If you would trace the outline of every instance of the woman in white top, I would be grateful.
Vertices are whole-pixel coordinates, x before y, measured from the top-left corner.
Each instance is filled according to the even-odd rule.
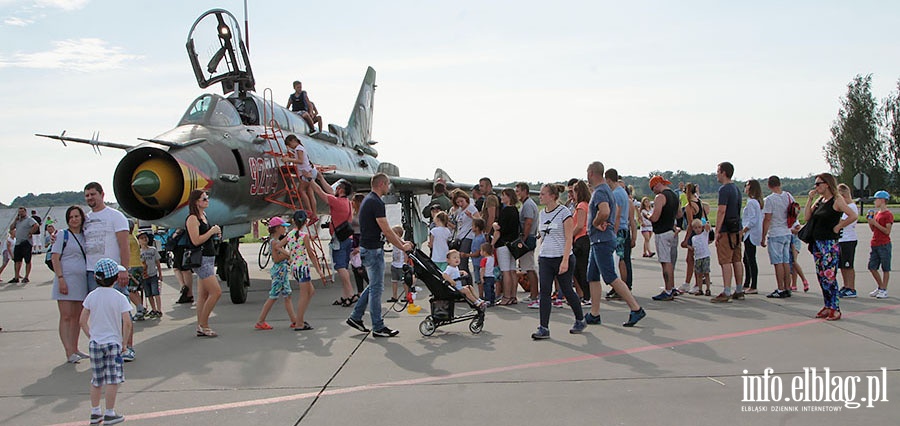
[[[843,228],[839,242],[840,251],[839,256],[839,267],[844,284],[838,292],[838,297],[847,298],[854,298],[858,296],[855,289],[855,273],[854,266],[855,254],[858,241],[858,237],[855,229],[856,223],[855,219],[850,220],[845,212],[841,218],[840,224]],[[850,208],[858,214],[860,210],[851,197],[851,192],[849,187],[842,183],[838,185],[838,191]]]
[[[572,212],[558,202],[558,190],[555,184],[543,184],[540,193],[540,202],[546,207],[540,211],[538,224],[539,236],[542,240],[538,260],[540,299],[540,324],[536,333],[532,334],[533,339],[544,339],[549,337],[549,318],[552,307],[550,298],[555,279],[558,283],[560,292],[564,295],[575,316],[576,322],[571,332],[580,333],[584,328],[584,317],[580,301],[573,287],[573,271],[575,267],[575,260],[572,254],[573,235],[574,225],[572,218]]]
[[[764,201],[762,197],[761,187],[758,180],[750,180],[745,185],[745,192],[748,197],[747,203],[743,210],[742,219],[743,226],[742,233],[744,237],[745,248],[743,257],[744,269],[744,281],[743,286],[747,294],[757,294],[758,268],[756,257],[756,247],[760,245],[762,234],[762,208]]]
[[[454,238],[460,240],[460,246],[457,250],[461,253],[470,253],[472,250],[472,245],[474,234],[472,231],[472,220],[479,212],[470,201],[468,194],[464,190],[456,189],[451,194],[451,200],[454,206],[451,210],[453,217],[451,223],[455,223]],[[459,269],[471,274],[469,267],[469,256],[462,256]]]

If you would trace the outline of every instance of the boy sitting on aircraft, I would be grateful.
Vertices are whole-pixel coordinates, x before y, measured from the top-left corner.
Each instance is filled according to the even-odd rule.
[[[314,131],[314,124],[318,122],[318,132],[322,132],[322,119],[319,115],[316,107],[309,99],[306,91],[302,90],[302,83],[294,80],[293,85],[295,92],[290,95],[286,107],[303,118],[307,123],[311,133]]]
[[[287,148],[287,153],[282,157],[288,161],[293,162],[296,167],[299,178],[299,192],[304,209],[308,209],[310,217],[315,220],[316,216],[317,202],[310,184],[316,177],[317,171],[312,165],[299,138],[290,133],[285,139],[285,144]]]

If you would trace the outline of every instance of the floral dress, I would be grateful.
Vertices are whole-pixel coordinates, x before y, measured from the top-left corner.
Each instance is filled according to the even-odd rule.
[[[293,278],[299,282],[311,282],[310,267],[310,261],[305,244],[306,233],[295,229],[289,232],[285,246],[286,250],[291,253],[289,259]]]

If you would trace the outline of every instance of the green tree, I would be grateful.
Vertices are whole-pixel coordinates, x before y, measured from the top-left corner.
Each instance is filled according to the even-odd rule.
[[[853,177],[860,172],[868,174],[870,178],[870,188],[883,186],[886,174],[884,159],[884,150],[879,138],[879,129],[882,119],[875,99],[871,92],[871,74],[865,76],[857,75],[849,85],[846,97],[841,100],[841,107],[831,129],[832,136],[824,148],[826,160],[840,182],[852,182]]]
[[[883,117],[882,138],[884,142],[884,157],[883,164],[887,165],[888,181],[888,185],[894,194],[900,193],[900,80],[898,80],[897,87],[897,91],[892,93],[884,100],[883,109]]]

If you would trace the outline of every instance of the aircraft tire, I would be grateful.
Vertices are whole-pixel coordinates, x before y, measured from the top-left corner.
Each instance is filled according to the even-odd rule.
[[[249,280],[249,275],[246,262],[241,259],[235,259],[231,264],[229,268],[228,278],[227,282],[229,287],[229,292],[231,300],[233,304],[242,304],[246,302],[248,294]]]

